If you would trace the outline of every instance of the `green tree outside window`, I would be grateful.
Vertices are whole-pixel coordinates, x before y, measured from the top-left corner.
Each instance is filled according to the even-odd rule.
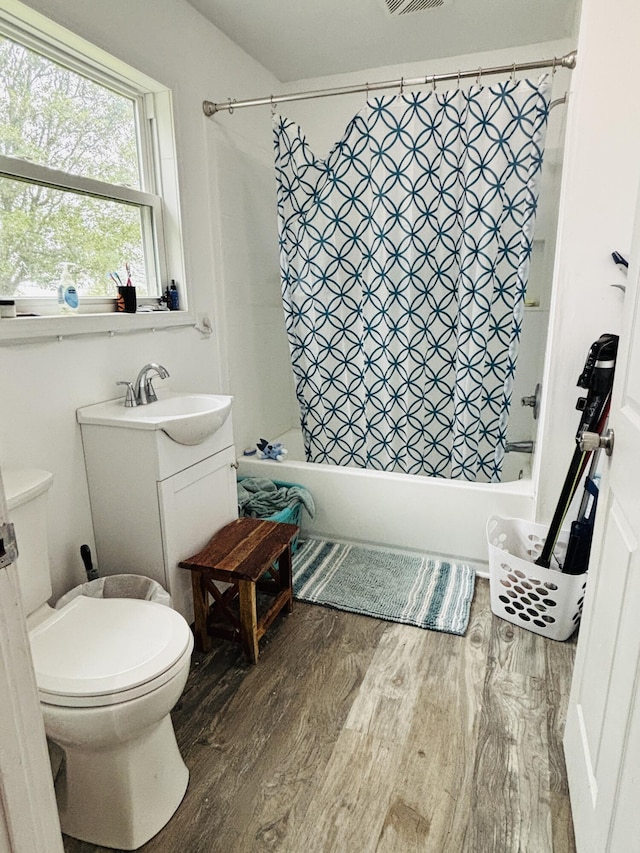
[[[71,174],[140,189],[135,101],[94,82],[9,39],[0,36],[0,153]],[[126,261],[131,265],[133,281],[141,296],[147,293],[140,211],[134,206],[0,175],[0,296],[55,295],[63,262],[69,262],[80,293],[85,296],[115,296],[109,273],[116,271],[122,276]]]

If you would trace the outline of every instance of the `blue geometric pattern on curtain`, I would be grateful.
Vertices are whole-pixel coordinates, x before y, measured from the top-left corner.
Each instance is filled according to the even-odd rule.
[[[540,81],[520,80],[439,93],[431,91],[372,99],[352,121],[325,161],[315,158],[298,126],[283,117],[274,121],[283,302],[307,461],[471,480],[499,482],[532,246],[532,237],[549,104],[550,81],[546,74]]]

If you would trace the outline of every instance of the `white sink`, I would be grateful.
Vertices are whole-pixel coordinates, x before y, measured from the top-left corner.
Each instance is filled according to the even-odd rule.
[[[158,400],[152,403],[131,407],[124,407],[124,397],[85,407],[77,410],[77,419],[79,423],[110,426],[123,428],[149,430],[161,430],[177,443],[185,445],[196,445],[203,442],[223,425],[229,414],[233,398],[231,396],[158,391]]]

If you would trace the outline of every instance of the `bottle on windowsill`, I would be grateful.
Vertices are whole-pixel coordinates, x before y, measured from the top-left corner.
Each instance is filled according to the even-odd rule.
[[[78,314],[79,300],[78,293],[68,268],[73,264],[64,261],[61,265],[63,269],[57,292],[58,311],[63,314]]]
[[[176,280],[171,280],[171,286],[168,291],[168,306],[171,311],[179,310],[179,295],[175,281]]]

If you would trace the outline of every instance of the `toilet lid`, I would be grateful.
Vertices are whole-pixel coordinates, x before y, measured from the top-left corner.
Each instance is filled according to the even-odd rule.
[[[172,667],[192,644],[191,632],[184,618],[171,608],[154,602],[131,599],[101,599],[79,596],[31,631],[30,639],[37,684],[42,699],[56,704],[55,697],[74,699],[111,696],[119,694],[156,679]]]

